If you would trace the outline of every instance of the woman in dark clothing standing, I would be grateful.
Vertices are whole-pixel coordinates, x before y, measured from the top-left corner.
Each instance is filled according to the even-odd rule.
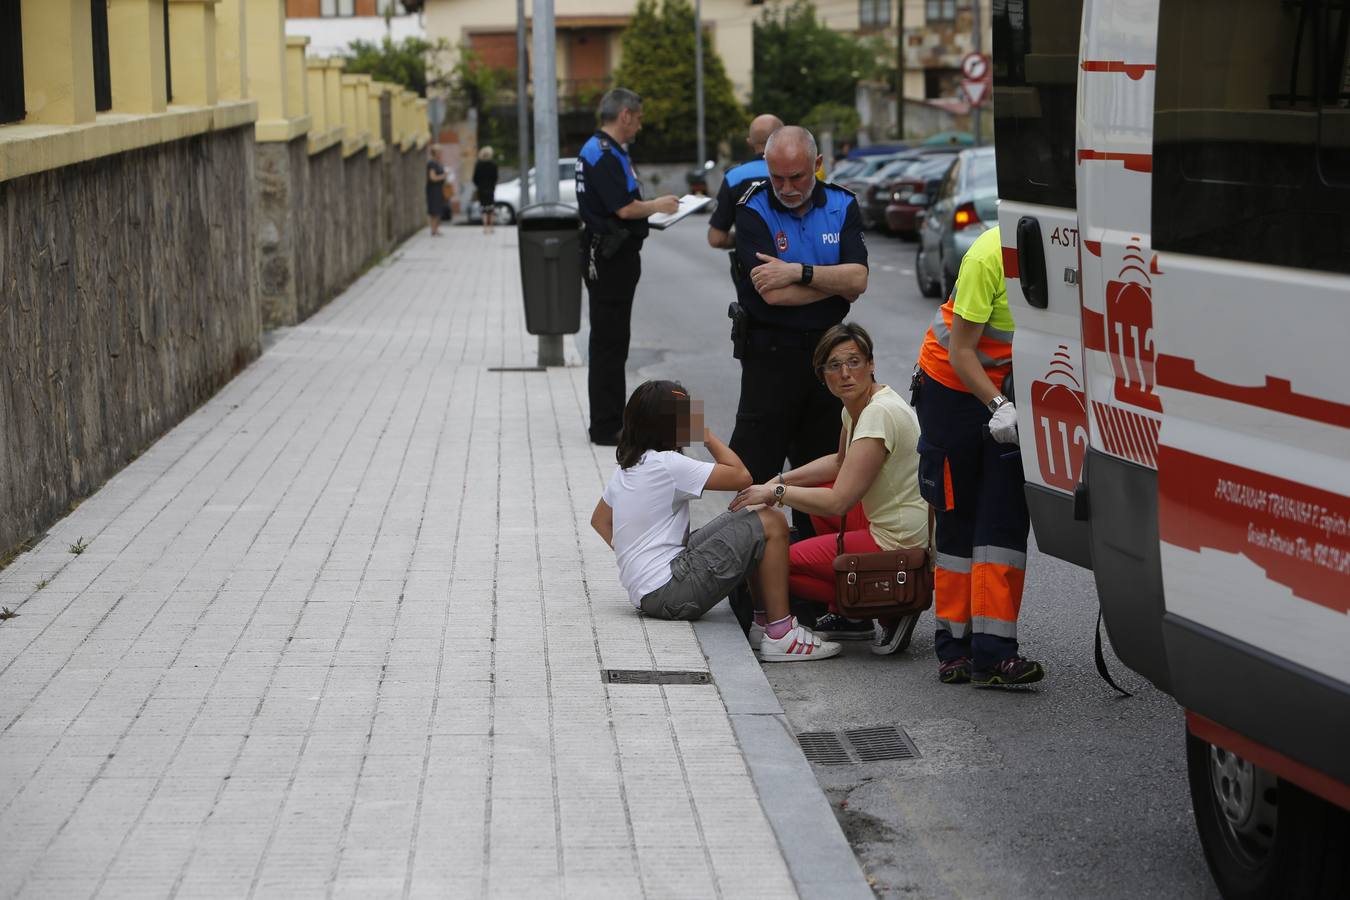
[[[428,149],[426,192],[426,204],[431,236],[438,236],[440,224],[446,203],[443,191],[443,185],[447,177],[446,171],[436,156],[440,145],[433,144]]]
[[[484,233],[489,234],[493,232],[495,213],[495,189],[498,179],[498,168],[493,160],[494,152],[492,146],[484,146],[479,152],[472,177],[478,196],[481,211]]]

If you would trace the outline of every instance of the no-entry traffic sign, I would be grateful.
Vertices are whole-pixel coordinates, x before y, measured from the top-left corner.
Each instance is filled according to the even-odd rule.
[[[962,60],[961,67],[964,78],[962,85],[962,90],[972,106],[981,106],[988,97],[990,84],[989,78],[990,74],[989,58],[984,54],[972,52],[966,55]]]

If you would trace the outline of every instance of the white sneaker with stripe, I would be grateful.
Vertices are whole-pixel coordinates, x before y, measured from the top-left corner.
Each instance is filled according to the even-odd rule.
[[[824,641],[807,628],[800,625],[794,617],[792,621],[792,627],[783,637],[775,639],[765,634],[759,648],[760,659],[764,662],[784,662],[811,661],[830,658],[839,654],[842,646],[835,642]]]

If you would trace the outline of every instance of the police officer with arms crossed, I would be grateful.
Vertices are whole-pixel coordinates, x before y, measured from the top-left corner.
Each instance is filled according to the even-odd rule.
[[[637,93],[619,87],[606,93],[599,104],[600,129],[584,144],[577,159],[576,188],[579,211],[585,231],[583,241],[585,282],[588,290],[590,327],[588,387],[590,411],[589,435],[594,444],[616,446],[626,398],[625,369],[629,346],[632,305],[641,270],[639,253],[649,230],[647,219],[657,213],[676,213],[679,200],[671,194],[645,202],[626,148],[641,130],[642,102]]]
[[[795,468],[837,449],[842,407],[813,371],[812,352],[824,331],[844,320],[852,303],[866,290],[868,279],[867,254],[859,209],[851,192],[815,178],[821,162],[813,136],[804,128],[788,126],[771,133],[764,148],[768,179],[754,183],[741,198],[735,213],[736,251],[742,274],[737,297],[746,317],[737,327],[737,354],[742,366],[740,398],[731,445],[759,485],[771,481],[782,470],[785,456]],[[794,519],[800,530],[811,533],[808,519]]]
[[[754,154],[753,159],[729,168],[725,173],[719,190],[715,209],[710,217],[707,238],[708,244],[714,248],[731,250],[735,245],[735,239],[731,232],[734,222],[736,204],[754,182],[768,179],[767,165],[764,161],[764,150],[769,137],[784,125],[780,118],[770,114],[762,114],[751,121],[746,142]]]

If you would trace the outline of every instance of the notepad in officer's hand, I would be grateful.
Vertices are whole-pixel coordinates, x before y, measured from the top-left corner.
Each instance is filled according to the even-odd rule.
[[[680,198],[678,210],[674,214],[656,213],[649,217],[647,221],[651,229],[663,230],[681,220],[692,213],[704,208],[712,202],[712,197],[688,194]]]

